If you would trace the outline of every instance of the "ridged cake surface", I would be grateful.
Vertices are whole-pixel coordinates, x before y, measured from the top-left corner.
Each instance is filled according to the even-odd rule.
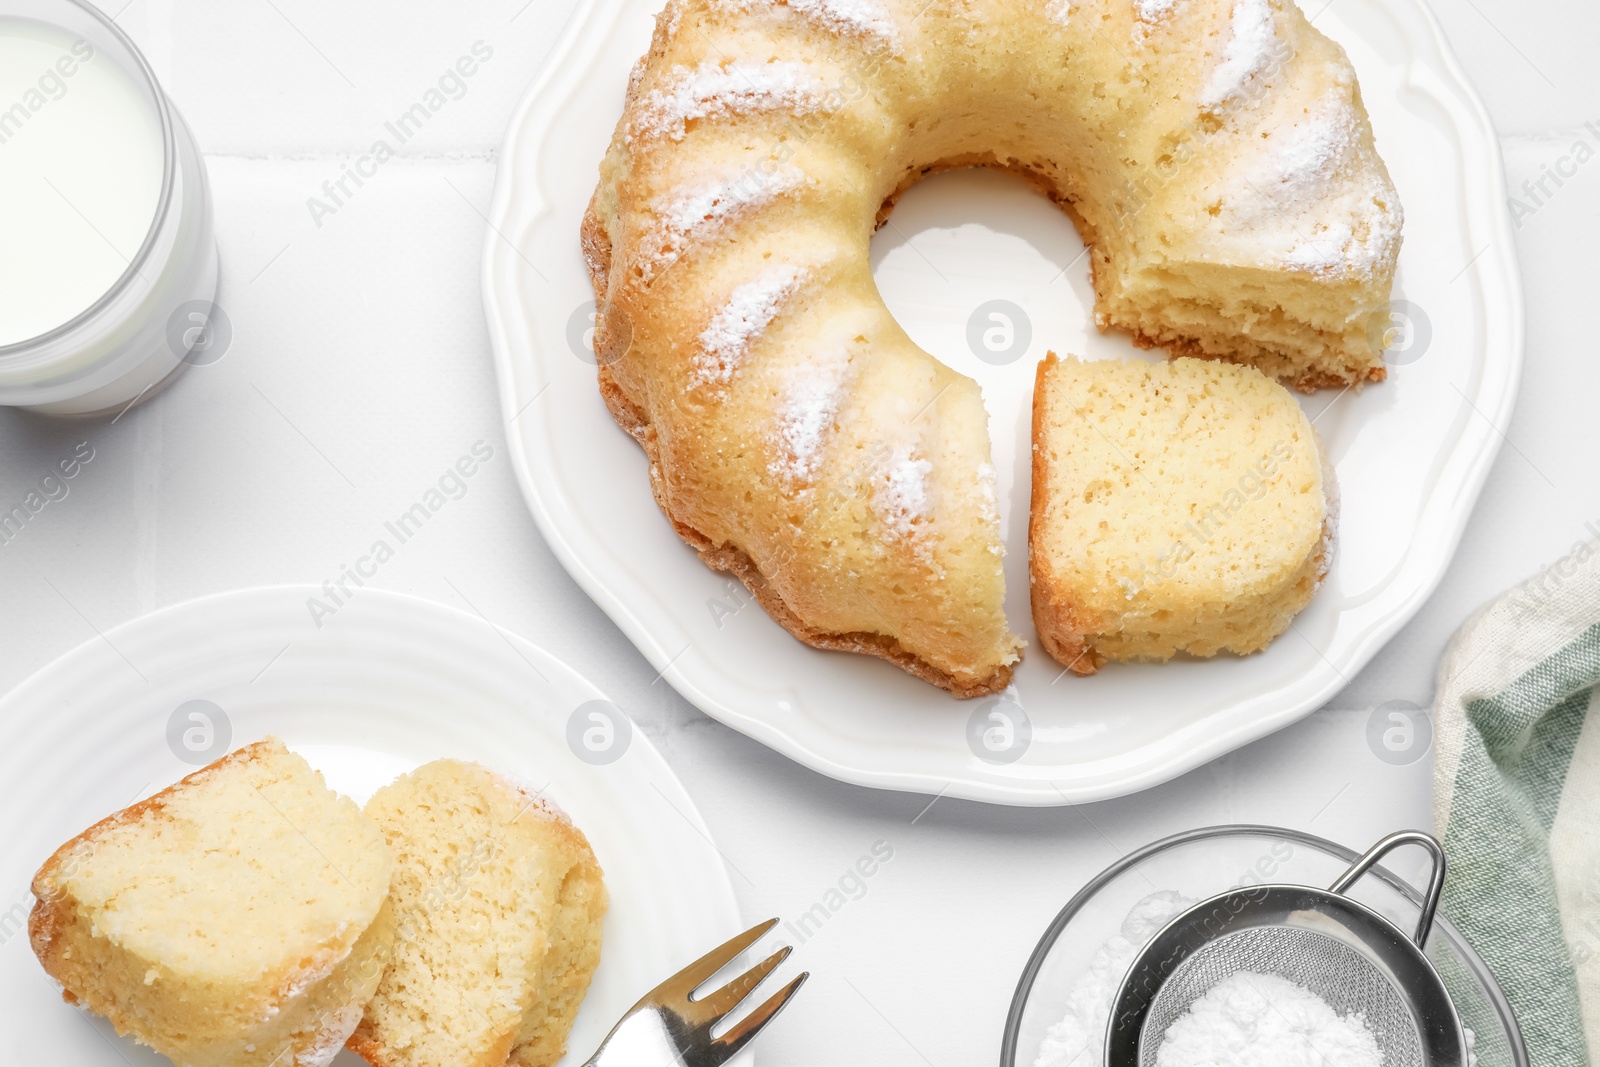
[[[654,495],[679,533],[713,566],[737,574],[778,621],[807,643],[879,655],[964,697],[1003,689],[1021,646],[1004,617],[1000,537],[986,415],[977,385],[917,348],[886,309],[870,276],[869,238],[898,194],[930,171],[957,166],[998,166],[1030,179],[1065,209],[1090,245],[1098,323],[1175,352],[1242,361],[1301,389],[1382,379],[1384,367],[1370,325],[1390,293],[1402,218],[1345,54],[1283,0],[670,0],[634,75],[582,234],[601,313],[596,338],[601,390],[614,416],[648,451]]]

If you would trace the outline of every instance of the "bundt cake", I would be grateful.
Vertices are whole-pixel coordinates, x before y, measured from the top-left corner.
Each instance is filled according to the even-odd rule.
[[[1168,659],[1180,652],[1198,656],[1259,651],[1283,632],[1316,591],[1329,566],[1333,527],[1332,486],[1314,430],[1294,399],[1282,386],[1250,367],[1189,358],[1154,364],[1140,361],[1056,359],[1052,353],[1038,368],[1034,401],[1033,487],[1029,534],[1032,608],[1041,643],[1053,657],[1079,675],[1092,673],[1107,660]]]
[[[316,771],[274,739],[244,747],[149,798],[106,818],[61,847],[40,869],[33,883],[36,902],[29,923],[32,945],[46,971],[63,984],[65,998],[109,1019],[117,1031],[163,1053],[181,1067],[322,1067],[333,1059],[358,1023],[382,971],[395,928],[387,905],[393,861],[379,829],[349,800],[330,791]]]
[[[599,960],[602,922],[608,903],[600,869],[584,835],[555,809],[504,778],[476,764],[439,759],[379,790],[366,806],[396,856],[393,896],[397,932],[391,958],[349,1046],[374,1067],[551,1067],[565,1053],[566,1039]]]
[[[914,345],[882,304],[869,269],[869,237],[903,189],[939,168],[993,165],[1029,178],[1065,209],[1090,247],[1098,323],[1175,352],[1245,362],[1301,389],[1382,379],[1368,320],[1389,297],[1402,219],[1345,54],[1284,0],[667,0],[648,53],[635,68],[581,238],[600,310],[595,337],[601,391],[614,417],[647,450],[654,496],[678,532],[711,566],[737,574],[778,622],[809,644],[879,655],[963,697],[1004,688],[1021,645],[1004,618],[1001,548],[986,417],[978,387]]]

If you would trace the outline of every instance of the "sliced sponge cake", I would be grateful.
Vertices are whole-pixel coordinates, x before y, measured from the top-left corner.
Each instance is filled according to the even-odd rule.
[[[349,1046],[376,1067],[500,1067],[508,1063],[545,1067],[563,1055],[567,1035],[598,960],[606,897],[600,870],[583,835],[564,816],[512,782],[474,764],[443,760],[425,765],[375,794],[365,810],[379,824],[397,859],[393,898],[398,928],[393,957]]]
[[[1332,533],[1331,490],[1315,432],[1290,393],[1251,367],[1187,358],[1167,362],[1058,360],[1052,353],[1038,368],[1034,400],[1032,508],[1030,522],[1030,576],[1033,613],[1041,641],[1052,656],[1079,674],[1092,673],[1107,660],[1168,659],[1179,652],[1208,657],[1224,650],[1245,654],[1265,648],[1310,600],[1328,569]]]
[[[240,749],[150,798],[104,819],[61,847],[36,874],[29,934],[44,969],[63,984],[66,998],[110,1019],[117,1031],[193,1067],[320,1067],[331,1060],[355,1026],[380,976],[393,929],[386,903],[393,863],[381,833],[354,803],[329,791],[316,771],[274,739]]]

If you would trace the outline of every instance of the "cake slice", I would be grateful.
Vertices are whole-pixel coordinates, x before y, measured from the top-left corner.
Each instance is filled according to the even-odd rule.
[[[1033,410],[1033,481],[1029,539],[1032,608],[1041,643],[1052,656],[1078,674],[1091,674],[1108,660],[1166,660],[1181,652],[1197,656],[1258,652],[1284,631],[1316,591],[1329,566],[1333,525],[1331,486],[1314,430],[1289,392],[1253,368],[1185,357],[1168,362],[1058,360],[1052,353],[1038,367]]]
[[[275,739],[242,748],[147,799],[106,818],[61,847],[40,869],[32,885],[37,902],[28,923],[33,947],[46,971],[63,984],[65,998],[109,1019],[117,1031],[191,1067],[320,1067],[331,1060],[355,1027],[377,983],[393,929],[386,903],[393,864],[383,837],[353,802],[328,790],[319,774]]]
[[[397,927],[394,953],[349,1047],[377,1067],[546,1067],[564,1054],[567,1035],[598,960],[606,896],[599,867],[583,835],[558,811],[508,780],[474,764],[442,759],[424,766],[377,792],[366,807],[396,855],[393,897]]]

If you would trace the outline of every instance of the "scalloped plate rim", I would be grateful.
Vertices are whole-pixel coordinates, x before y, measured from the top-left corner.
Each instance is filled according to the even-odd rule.
[[[544,105],[543,95],[559,83],[570,55],[605,25],[597,20],[602,13],[623,11],[630,0],[581,0],[565,33],[516,109],[503,140],[482,260],[484,304],[500,391],[504,424],[520,486],[541,534],[568,572],[680,695],[707,714],[816,771],[855,785],[927,793],[1018,806],[1059,806],[1114,798],[1154,787],[1304,718],[1347,685],[1343,675],[1359,670],[1417,613],[1443,579],[1501,444],[1501,433],[1515,404],[1524,355],[1524,304],[1509,215],[1493,208],[1504,203],[1506,187],[1501,146],[1483,102],[1472,87],[1427,0],[1405,0],[1421,18],[1434,62],[1422,64],[1442,76],[1443,87],[1466,112],[1466,123],[1451,123],[1449,129],[1464,155],[1482,154],[1488,164],[1488,192],[1474,198],[1469,187],[1462,195],[1476,231],[1487,233],[1486,249],[1467,269],[1480,282],[1492,270],[1499,272],[1492,288],[1504,321],[1503,338],[1486,332],[1476,407],[1483,418],[1462,434],[1457,446],[1471,446],[1471,467],[1452,485],[1448,508],[1438,504],[1419,515],[1419,530],[1430,520],[1446,524],[1436,558],[1419,563],[1409,552],[1378,594],[1385,606],[1381,620],[1345,646],[1337,662],[1317,685],[1285,688],[1294,695],[1275,713],[1262,715],[1210,739],[1211,743],[1178,751],[1108,780],[1062,787],[1054,779],[987,776],[980,772],[964,778],[932,771],[889,770],[845,761],[796,738],[771,716],[748,712],[712,690],[715,680],[684,671],[684,653],[675,657],[582,551],[549,506],[533,461],[547,462],[515,423],[544,390],[529,396],[517,392],[517,361],[527,355],[515,350],[500,289],[515,292],[508,235],[538,219],[550,206],[536,182],[519,190],[513,167],[527,126]],[[516,197],[532,195],[539,209],[517,214]],[[1419,64],[1417,41],[1407,40],[1413,70]],[[1407,572],[1412,577],[1398,594],[1393,590]],[[739,682],[725,679],[722,690],[739,689]],[[1505,342],[1497,359],[1489,341]],[[1436,487],[1429,499],[1437,502],[1442,494]],[[1494,370],[1495,389],[1486,388]]]

